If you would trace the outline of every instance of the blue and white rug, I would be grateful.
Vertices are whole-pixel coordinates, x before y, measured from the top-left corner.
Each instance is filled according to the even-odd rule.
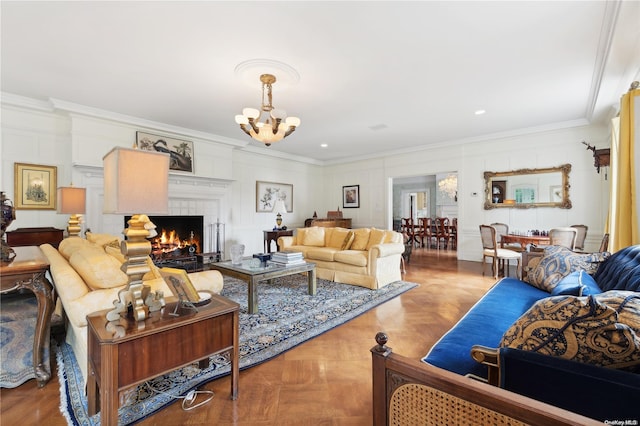
[[[309,296],[306,276],[297,275],[276,279],[274,284],[261,283],[258,287],[259,313],[247,314],[247,283],[225,276],[222,295],[240,304],[240,369],[245,369],[266,361],[375,307],[417,286],[417,284],[401,281],[389,284],[378,290],[370,290],[362,287],[336,283],[318,279],[317,284],[317,295]],[[226,355],[212,357],[208,368],[202,370],[195,364],[149,381],[149,385],[163,394],[153,392],[147,385],[141,385],[128,392],[119,410],[119,424],[124,425],[137,422],[154,413],[175,401],[175,397],[183,395],[210,381],[230,373],[230,366]],[[65,343],[57,349],[58,372],[61,385],[61,411],[71,425],[100,425],[100,415],[88,416],[87,403],[82,377],[75,357],[69,345]]]
[[[33,365],[33,345],[38,311],[37,298],[29,292],[28,294],[11,294],[2,296],[2,305],[0,309],[0,387],[9,388],[17,387],[28,380],[36,377]],[[47,369],[49,365],[49,342],[45,342],[43,358],[43,364]]]

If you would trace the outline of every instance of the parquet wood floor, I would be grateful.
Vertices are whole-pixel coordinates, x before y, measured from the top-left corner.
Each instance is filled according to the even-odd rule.
[[[236,402],[229,399],[229,377],[206,384],[203,389],[213,390],[217,395],[209,404],[188,412],[183,411],[179,401],[138,424],[147,425],[370,425],[372,421],[371,359],[369,349],[375,345],[374,336],[379,331],[385,331],[389,337],[388,345],[397,353],[419,359],[496,281],[490,276],[482,277],[481,263],[457,261],[455,251],[420,248],[414,250],[406,269],[405,280],[419,283],[420,287],[412,290],[368,312],[269,361],[240,373],[239,386],[239,398]],[[55,371],[53,378],[43,389],[37,389],[34,379],[15,389],[1,389],[0,394],[0,425],[63,425],[67,423],[59,411],[59,385]]]

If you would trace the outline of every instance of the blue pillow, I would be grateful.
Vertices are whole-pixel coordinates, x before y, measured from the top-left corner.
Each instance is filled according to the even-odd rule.
[[[559,295],[587,296],[601,293],[601,290],[591,275],[590,275],[583,270],[579,270],[571,273],[563,278],[550,293],[552,296]]]

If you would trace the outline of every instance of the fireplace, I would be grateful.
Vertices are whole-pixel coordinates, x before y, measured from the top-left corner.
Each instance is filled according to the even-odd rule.
[[[204,235],[203,216],[173,216],[149,216],[150,220],[156,225],[157,236],[149,238],[152,247],[150,256],[154,263],[159,267],[171,267],[192,270],[197,269],[197,259],[196,255],[203,252],[202,248],[204,241]],[[132,216],[125,216],[125,227]]]

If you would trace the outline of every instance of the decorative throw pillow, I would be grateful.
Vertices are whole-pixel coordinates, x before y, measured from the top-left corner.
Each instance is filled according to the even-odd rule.
[[[591,275],[597,270],[599,264],[611,255],[607,252],[586,254],[576,253],[565,247],[561,246],[551,246],[546,248],[543,256],[533,270],[528,273],[528,282],[536,287],[546,291],[551,292],[561,279],[573,272],[577,270],[584,270]]]
[[[505,332],[500,343],[500,347],[509,347],[606,367],[634,371],[640,368],[640,332],[627,324],[620,322],[618,311],[626,306],[634,311],[640,310],[640,297],[637,293],[626,297],[621,301],[617,309],[595,299],[601,295],[584,297],[566,296],[558,296],[542,299],[537,302]]]
[[[121,264],[117,259],[110,255],[100,248],[95,247],[77,251],[71,255],[69,262],[89,287],[93,290],[118,287],[126,285],[128,281],[128,277],[120,268]]]
[[[323,227],[311,227],[304,233],[304,237],[301,245],[308,246],[323,247],[325,244],[325,236],[324,238],[325,233]]]
[[[342,246],[349,232],[349,229],[340,228],[336,228],[332,230],[330,239],[327,245],[329,247],[340,249]]]
[[[370,233],[370,229],[366,228],[359,228],[354,231],[355,237],[354,235],[354,240],[351,246],[351,250],[358,250],[362,251],[367,249]]]
[[[58,250],[63,257],[68,260],[70,259],[71,255],[77,251],[84,249],[91,248],[92,246],[88,241],[82,238],[78,237],[70,237],[62,240],[58,246]]]
[[[342,250],[349,250],[351,247],[355,238],[355,234],[354,231],[348,231],[347,235],[346,235],[340,248]]]
[[[374,246],[383,243],[386,235],[386,231],[374,228],[371,228],[369,238],[366,249],[369,250]]]
[[[563,295],[584,296],[598,294],[602,292],[591,275],[587,274],[583,269],[578,271],[575,271],[565,277],[555,286],[551,292],[551,296],[558,295]]]

